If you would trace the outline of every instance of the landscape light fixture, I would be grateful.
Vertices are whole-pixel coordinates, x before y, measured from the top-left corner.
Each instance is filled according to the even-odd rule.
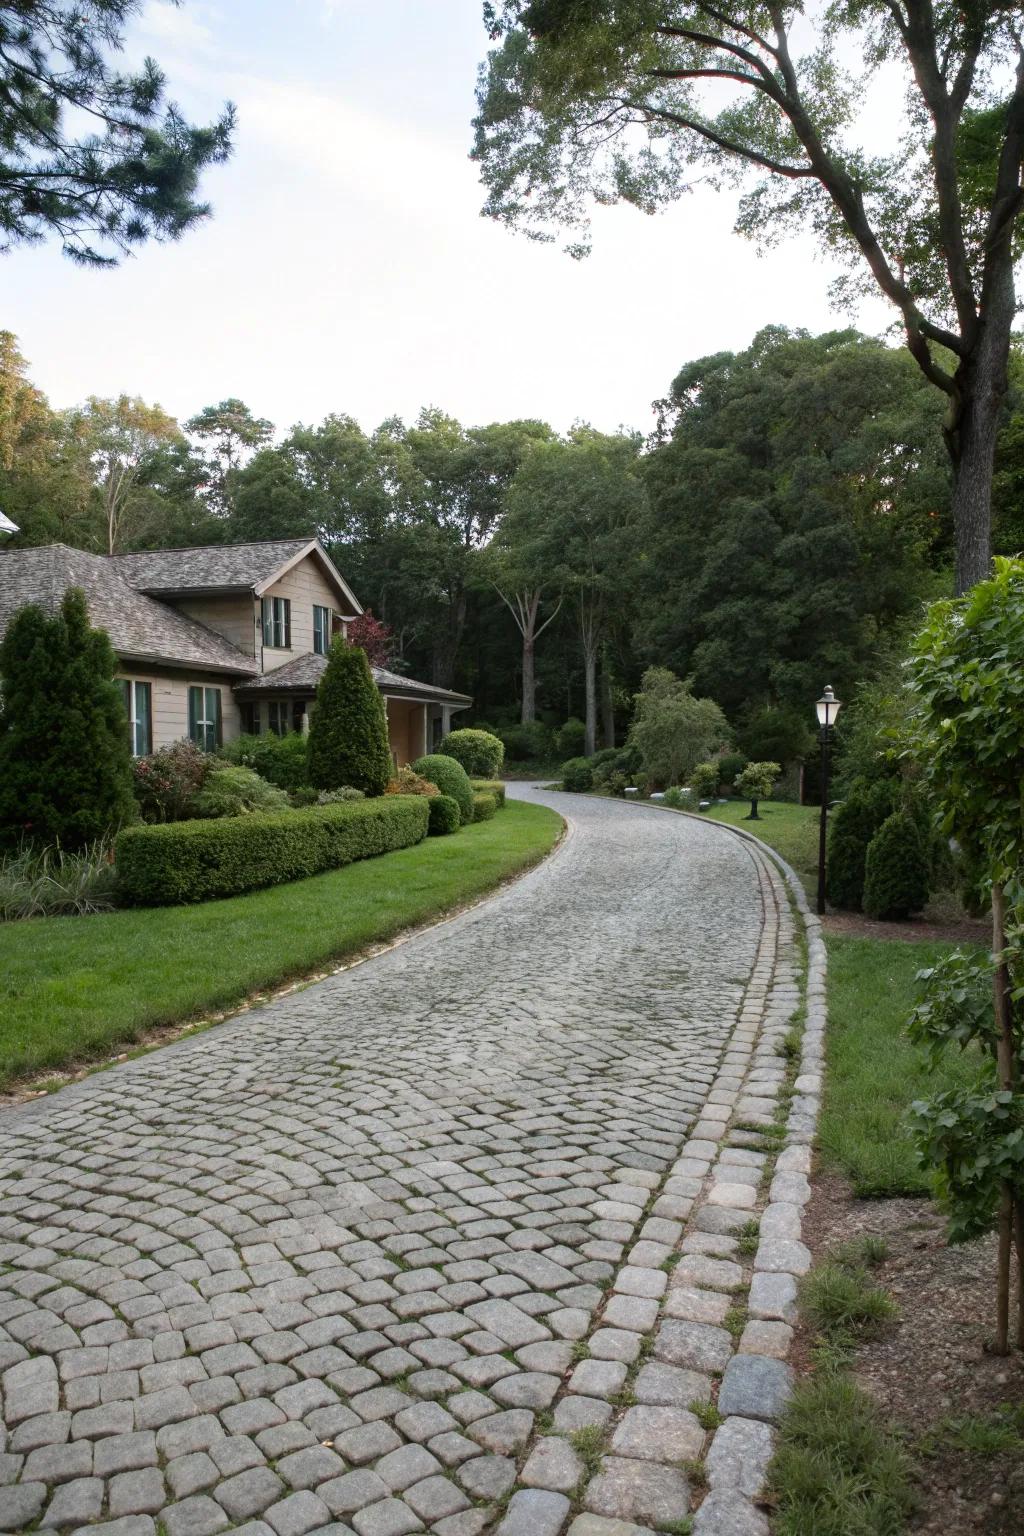
[[[820,806],[817,911],[822,916],[826,909],[825,891],[826,887],[826,855],[831,735],[841,704],[836,698],[831,686],[825,686],[822,697],[816,702],[816,712],[820,730],[819,735],[821,750],[821,802]]]

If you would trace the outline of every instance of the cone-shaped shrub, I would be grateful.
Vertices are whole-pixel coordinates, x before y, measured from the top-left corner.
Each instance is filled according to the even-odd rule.
[[[916,821],[905,812],[897,811],[887,818],[873,838],[867,850],[863,902],[865,913],[878,919],[903,919],[925,907],[929,892],[929,862],[924,840]]]
[[[335,639],[318,688],[315,707],[311,716],[308,742],[309,782],[322,791],[351,785],[370,796],[383,795],[391,775],[391,759],[384,702],[374,680],[364,651],[348,644],[340,636]]]
[[[0,649],[3,710],[0,719],[0,838],[9,843],[25,838],[75,851],[139,817],[133,792],[129,730],[119,688],[113,680],[118,662],[105,632],[91,628],[84,596],[80,589],[68,589],[58,614],[50,616],[34,604],[22,609],[12,620]]]
[[[872,783],[862,779],[854,782],[848,795],[831,815],[828,846],[827,881],[827,897],[833,906],[854,911],[862,910],[866,854],[870,843],[882,824],[895,808],[896,786],[893,780],[885,780]]]

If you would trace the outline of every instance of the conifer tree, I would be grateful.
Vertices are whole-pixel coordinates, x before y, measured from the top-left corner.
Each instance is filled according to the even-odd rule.
[[[120,693],[113,679],[117,663],[106,632],[90,627],[84,595],[79,589],[68,589],[58,614],[49,617],[39,606],[28,605],[15,616],[0,647],[0,677],[3,689],[3,712],[0,716],[0,838],[10,844],[24,838],[39,844],[58,844],[69,849],[79,848],[138,818],[133,792],[128,728]]]
[[[391,774],[391,758],[384,701],[375,684],[365,652],[338,636],[334,641],[318,691],[310,723],[308,750],[310,782],[318,789],[328,790],[350,785],[373,797],[383,794]]]

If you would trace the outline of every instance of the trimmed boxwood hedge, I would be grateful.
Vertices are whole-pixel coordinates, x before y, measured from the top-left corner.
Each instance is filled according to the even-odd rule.
[[[457,801],[448,795],[438,794],[428,798],[427,803],[429,807],[429,835],[447,835],[457,832],[461,825],[461,812]]]
[[[441,793],[455,799],[459,806],[463,824],[473,822],[473,795],[469,778],[464,769],[455,759],[443,754],[428,754],[416,760],[411,766],[414,772],[437,786]]]
[[[472,791],[492,794],[495,798],[499,809],[504,809],[506,801],[506,784],[501,780],[470,778]]]
[[[429,815],[426,797],[388,796],[375,799],[209,821],[193,821],[127,828],[116,839],[115,856],[121,899],[135,905],[163,905],[199,902],[299,879],[355,861],[419,843],[427,834]]]
[[[481,822],[491,818],[495,815],[497,808],[497,798],[492,794],[481,792],[474,792],[473,797],[474,814],[472,819],[476,822]]]

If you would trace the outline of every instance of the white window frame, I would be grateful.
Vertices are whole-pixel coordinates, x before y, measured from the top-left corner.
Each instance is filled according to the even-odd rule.
[[[150,755],[153,749],[152,734],[152,687],[150,682],[122,677],[119,682],[122,686],[130,733],[131,755],[136,758]],[[139,710],[139,690],[144,690],[142,697],[147,701],[144,710]],[[145,734],[141,745],[139,739],[140,727]]]
[[[313,653],[325,656],[329,653],[333,636],[333,611],[328,605],[313,604]]]
[[[261,611],[263,644],[266,648],[277,649],[291,649],[291,600],[285,597],[270,597],[264,596],[261,601]]]

